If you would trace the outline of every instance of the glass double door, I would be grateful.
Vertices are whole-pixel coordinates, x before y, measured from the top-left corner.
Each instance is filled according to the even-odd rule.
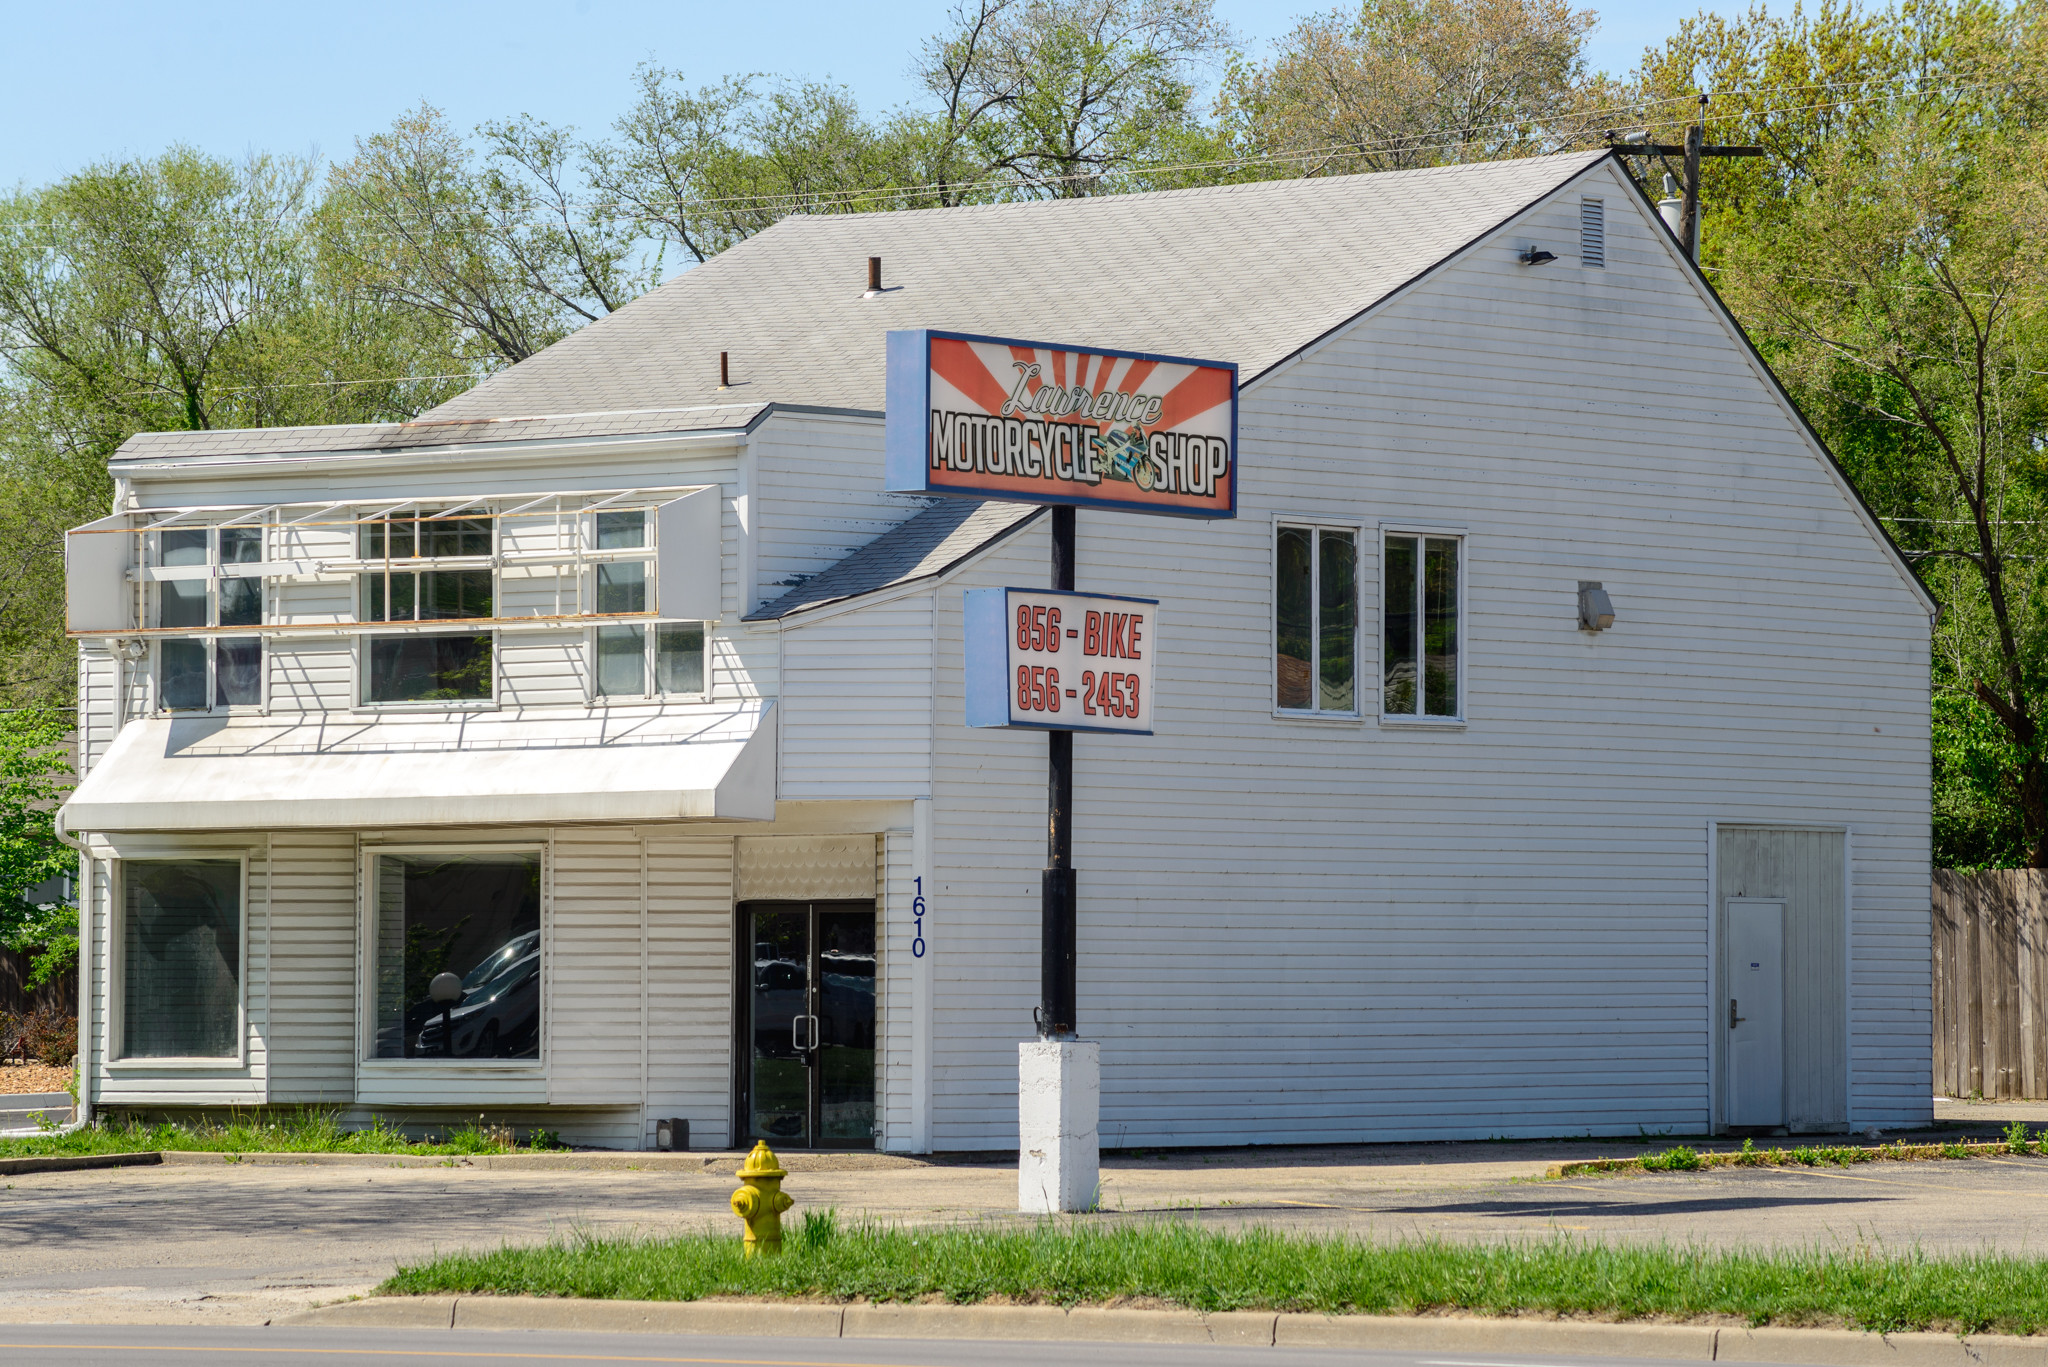
[[[873,1144],[875,1116],[876,1002],[876,916],[873,902],[763,902],[740,905],[743,1016],[740,1094],[743,1138],[788,1147],[865,1147]]]

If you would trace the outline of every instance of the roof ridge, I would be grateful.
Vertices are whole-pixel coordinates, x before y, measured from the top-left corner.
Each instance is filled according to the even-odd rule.
[[[754,238],[787,224],[807,224],[939,214],[1044,210],[1057,207],[1070,212],[1078,207],[1104,207],[1177,197],[1215,196],[1279,191],[1309,186],[1336,186],[1368,179],[1383,183],[1390,179],[1409,180],[1427,177],[1496,174],[1507,168],[1577,159],[1589,165],[1610,154],[1608,148],[1495,160],[1444,164],[1322,176],[1300,176],[1074,197],[1019,200],[840,213],[797,210],[786,215]],[[670,279],[679,279],[690,273],[687,269]]]

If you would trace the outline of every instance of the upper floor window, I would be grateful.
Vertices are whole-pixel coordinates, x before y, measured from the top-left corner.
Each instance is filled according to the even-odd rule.
[[[1276,705],[1281,710],[1344,715],[1357,714],[1356,647],[1358,612],[1356,531],[1348,528],[1284,525],[1278,529],[1275,568]]]
[[[604,626],[595,629],[595,692],[601,697],[624,699],[674,695],[703,695],[706,691],[706,632],[702,622]]]
[[[1383,715],[1389,718],[1456,719],[1461,716],[1462,541],[1459,537],[1390,532],[1385,538],[1382,665],[1383,679]]]
[[[592,543],[596,552],[607,556],[592,567],[593,611],[600,615],[628,615],[649,612],[649,573],[652,562],[653,547],[646,510],[606,510],[593,513]]]
[[[362,562],[383,562],[358,574],[358,618],[367,622],[389,622],[488,618],[494,615],[495,573],[492,564],[495,519],[487,515],[446,515],[416,510],[372,518],[359,526],[359,552]]]
[[[264,557],[264,531],[260,526],[167,527],[154,534],[159,577],[155,581],[155,624],[159,629],[217,630],[261,626],[265,618],[265,592],[260,570]],[[192,635],[159,639],[156,664],[158,706],[171,710],[204,710],[262,703],[263,646],[258,636]]]

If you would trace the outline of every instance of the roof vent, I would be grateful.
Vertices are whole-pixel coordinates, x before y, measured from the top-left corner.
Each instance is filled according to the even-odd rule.
[[[871,256],[868,260],[868,283],[863,298],[873,298],[883,293],[882,276],[882,259],[878,256]]]
[[[1604,245],[1604,202],[1597,198],[1583,198],[1581,202],[1581,262],[1584,267],[1605,267]]]

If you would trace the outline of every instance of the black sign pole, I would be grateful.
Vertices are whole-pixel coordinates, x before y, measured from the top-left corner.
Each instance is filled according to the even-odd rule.
[[[1065,730],[1049,731],[1048,836],[1048,863],[1042,874],[1042,927],[1041,1004],[1038,1014],[1038,1033],[1043,1040],[1075,1037],[1077,876],[1072,864],[1073,732]],[[1075,590],[1075,508],[1055,505],[1052,510],[1051,587],[1070,592]]]

